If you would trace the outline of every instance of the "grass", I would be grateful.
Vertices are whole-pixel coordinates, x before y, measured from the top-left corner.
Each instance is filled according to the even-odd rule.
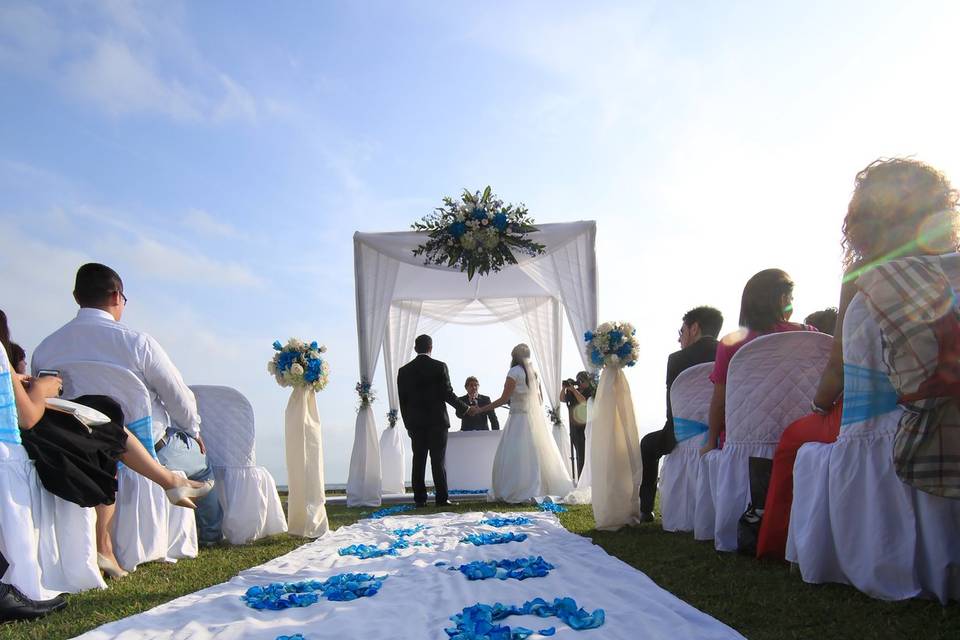
[[[715,552],[711,544],[695,542],[690,535],[665,533],[658,522],[614,533],[596,531],[590,506],[577,506],[560,515],[561,523],[570,531],[588,537],[611,554],[637,568],[673,594],[731,626],[751,640],[820,639],[847,638],[881,640],[901,638],[960,639],[960,603],[944,607],[934,602],[914,600],[895,604],[874,600],[851,588],[839,585],[807,585],[784,565]],[[111,583],[109,589],[69,596],[69,607],[40,621],[0,624],[0,640],[51,640],[69,638],[107,622],[138,613],[188,593],[226,581],[242,569],[255,566],[303,545],[306,540],[283,534],[242,547],[222,546],[204,550],[197,559],[183,560],[174,565],[155,563],[144,565],[128,577]],[[349,509],[340,505],[327,507],[332,529],[352,523],[371,509]],[[444,511],[464,512],[481,510],[524,511],[527,507],[466,501]],[[415,513],[432,513],[436,510],[429,508]]]

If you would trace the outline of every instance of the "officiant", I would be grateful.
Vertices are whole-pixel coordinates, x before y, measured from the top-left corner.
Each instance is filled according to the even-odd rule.
[[[470,416],[466,415],[460,416],[461,420],[461,431],[496,430],[500,429],[498,420],[494,410]],[[460,397],[459,399],[469,406],[483,407],[491,403],[490,397],[479,394],[479,381],[475,376],[469,376],[465,382],[466,395]]]

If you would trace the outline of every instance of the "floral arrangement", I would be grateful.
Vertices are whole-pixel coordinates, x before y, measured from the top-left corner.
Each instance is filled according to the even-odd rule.
[[[442,207],[411,226],[414,230],[428,233],[429,240],[412,251],[415,256],[425,255],[425,264],[445,264],[452,267],[456,265],[472,279],[475,273],[482,275],[498,271],[506,264],[517,264],[515,251],[533,256],[542,254],[546,247],[529,239],[525,235],[538,230],[524,205],[504,204],[488,187],[482,192],[464,190],[459,200],[444,196]]]
[[[548,417],[553,425],[556,426],[563,424],[560,415],[560,408],[558,404],[557,406],[553,407],[548,407],[547,411]]]
[[[309,388],[316,392],[324,389],[328,382],[329,376],[329,363],[320,355],[326,352],[326,347],[314,341],[308,344],[294,338],[290,338],[285,346],[276,340],[273,345],[275,352],[273,359],[267,363],[267,371],[275,377],[279,385],[283,387],[302,387]]]
[[[398,409],[391,409],[387,414],[387,418],[389,427],[392,428],[396,425],[398,418]]]
[[[584,335],[588,355],[592,363],[598,367],[615,366],[634,366],[638,358],[638,343],[635,336],[636,330],[630,323],[622,322],[607,322],[602,324],[593,331],[587,331]]]
[[[360,404],[358,409],[362,409],[372,404],[376,398],[376,393],[369,381],[364,379],[356,384],[355,389],[359,397]]]

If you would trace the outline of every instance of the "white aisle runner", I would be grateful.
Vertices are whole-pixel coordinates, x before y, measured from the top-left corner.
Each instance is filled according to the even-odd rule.
[[[302,634],[306,640],[361,639],[446,640],[449,617],[476,603],[518,605],[538,596],[550,602],[557,597],[572,597],[585,610],[605,609],[606,623],[597,629],[575,631],[555,617],[510,616],[500,624],[538,629],[555,626],[557,638],[569,640],[743,639],[737,632],[664,591],[642,573],[603,551],[588,539],[566,531],[551,513],[476,513],[394,517],[362,521],[329,534],[286,555],[243,572],[230,581],[178,599],[144,613],[111,623],[78,637],[86,640],[190,639],[243,639],[274,640],[280,635]],[[313,579],[322,580],[347,571],[390,575],[377,595],[348,602],[332,602],[322,598],[309,607],[264,612],[248,608],[240,598],[250,586]],[[462,573],[435,566],[439,560],[457,566],[476,560],[511,559],[539,555],[556,568],[543,578],[469,581]],[[360,543],[386,546],[395,539],[390,530],[418,525],[430,527],[407,540],[429,542],[434,546],[400,549],[399,555],[365,560],[337,555],[338,548]],[[526,541],[480,546],[458,542],[469,533],[528,533]],[[497,516],[512,518],[526,515],[533,524],[496,528],[478,523],[482,518]]]

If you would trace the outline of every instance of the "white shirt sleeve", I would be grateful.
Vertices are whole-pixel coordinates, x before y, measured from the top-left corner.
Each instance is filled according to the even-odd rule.
[[[511,368],[508,372],[507,377],[511,378],[519,384],[523,383],[525,379],[525,371],[523,367],[518,365]]]
[[[200,434],[200,419],[194,394],[185,383],[180,373],[158,342],[150,336],[143,334],[143,340],[138,346],[138,351],[142,351],[141,356],[144,380],[149,390],[158,396],[171,419],[175,423],[187,434],[197,438]]]

